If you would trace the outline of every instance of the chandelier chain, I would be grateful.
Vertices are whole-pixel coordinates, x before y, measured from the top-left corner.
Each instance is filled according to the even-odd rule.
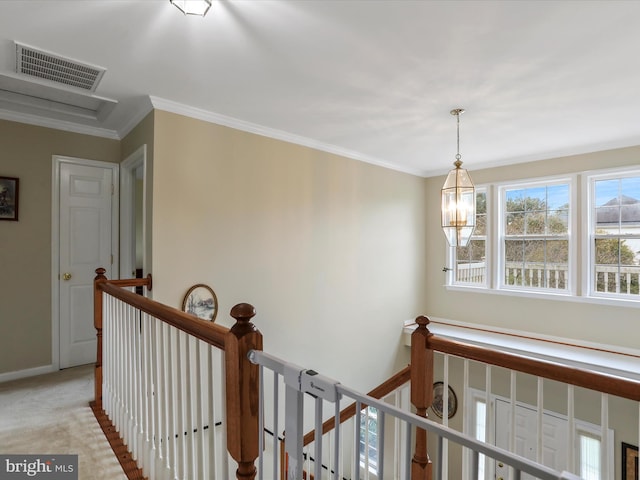
[[[460,113],[456,114],[457,122],[457,153],[455,158],[459,161],[461,159],[460,150]]]
[[[454,165],[459,168],[462,164],[460,150],[460,115],[466,111],[462,108],[457,108],[449,112],[456,117],[457,121],[457,153],[455,157],[456,159]]]

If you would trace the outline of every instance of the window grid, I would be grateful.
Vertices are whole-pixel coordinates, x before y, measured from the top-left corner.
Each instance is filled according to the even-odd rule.
[[[553,177],[509,184],[489,184],[476,188],[476,229],[468,247],[448,248],[447,285],[465,287],[481,287],[492,290],[505,290],[513,293],[577,295],[605,301],[619,300],[640,302],[640,169],[622,168],[579,173],[563,178]],[[578,179],[582,180],[583,197],[580,204],[573,193]],[[580,246],[584,254],[582,267],[576,263],[575,253]],[[488,194],[495,188],[498,194],[495,201],[490,201]],[[573,233],[581,223],[581,237],[575,237]]]
[[[476,226],[467,247],[456,247],[454,263],[453,283],[458,284],[467,285],[486,286],[488,279],[487,256],[486,252],[487,244],[487,195],[486,188],[476,188]]]
[[[590,261],[590,291],[591,295],[615,298],[637,298],[640,293],[640,172],[628,172],[590,177],[590,234],[589,245],[591,250]]]
[[[377,472],[378,458],[378,440],[377,433],[378,422],[377,409],[373,407],[368,407],[361,412],[359,451],[360,449],[360,463],[362,467],[368,467],[369,471],[373,473]],[[366,465],[367,459],[369,464]]]
[[[501,254],[502,262],[501,286],[507,288],[520,288],[528,290],[544,290],[565,293],[569,292],[570,280],[570,213],[571,183],[569,180],[501,187]]]

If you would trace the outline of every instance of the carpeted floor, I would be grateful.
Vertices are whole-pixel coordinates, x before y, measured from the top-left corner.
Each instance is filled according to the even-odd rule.
[[[17,380],[0,384],[0,454],[79,454],[79,480],[127,480],[89,405],[89,401],[93,400],[93,365],[86,365],[36,377]]]

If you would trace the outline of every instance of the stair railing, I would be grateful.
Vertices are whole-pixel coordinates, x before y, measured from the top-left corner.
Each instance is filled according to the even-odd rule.
[[[151,279],[109,280],[104,276],[105,270],[99,267],[94,283],[94,322],[97,333],[97,357],[95,375],[95,408],[107,416],[126,445],[133,459],[148,478],[161,479],[229,478],[227,467],[227,452],[237,464],[236,478],[246,480],[255,479],[259,444],[259,430],[258,367],[248,360],[248,351],[262,349],[262,335],[251,322],[256,310],[249,304],[240,304],[233,307],[230,314],[237,322],[229,329],[201,319],[134,293],[130,287],[142,286],[151,289]],[[218,451],[221,446],[226,447],[223,456]],[[218,427],[226,428],[225,436]]]
[[[544,396],[542,378],[565,384],[567,392],[567,416],[569,425],[573,424],[576,399],[574,387],[579,387],[601,393],[601,432],[603,444],[609,433],[609,395],[640,402],[640,381],[584,368],[580,368],[563,363],[541,359],[535,357],[463,342],[431,333],[428,329],[429,318],[421,316],[416,319],[417,327],[411,335],[412,378],[411,376],[412,400],[419,416],[433,403],[434,353],[442,354],[444,358],[443,419],[443,424],[447,425],[448,387],[448,356],[461,358],[464,364],[464,384],[465,390],[469,385],[469,362],[476,362],[485,366],[486,377],[485,382],[486,405],[490,404],[492,391],[491,383],[492,367],[501,367],[511,372],[509,389],[510,393],[511,425],[515,425],[517,373],[527,374],[537,378],[537,407],[538,462],[542,463],[542,417],[544,413]],[[428,458],[425,438],[416,436],[416,453],[413,460],[417,466],[413,480],[432,480],[432,474]],[[603,472],[613,467],[608,465],[607,448],[602,447],[601,452],[601,461]],[[509,442],[509,450],[515,451],[515,429],[512,427]],[[567,462],[568,470],[573,468],[573,449],[569,448]],[[441,478],[443,465],[439,462],[435,478]],[[486,421],[489,426],[491,416],[489,408],[486,408]],[[477,455],[472,462],[471,469],[477,470]],[[427,366],[427,371],[422,371],[423,364]]]
[[[384,399],[394,394],[398,394],[400,389],[408,387],[408,383],[411,375],[411,367],[409,365],[367,393],[371,397],[377,399]],[[357,403],[353,402],[339,412],[339,424],[343,424],[354,417],[357,412]],[[286,473],[288,461],[288,457],[285,451],[284,437],[280,442],[280,460],[282,467],[280,470],[280,476],[281,480],[286,480]],[[336,426],[335,417],[331,417],[322,424],[321,437],[322,437],[334,430]],[[316,430],[311,430],[303,436],[303,449],[309,446],[316,441]],[[368,406],[367,404],[360,404],[360,412],[366,411]],[[303,473],[304,478],[307,478],[307,469]],[[401,405],[399,397],[396,402],[398,406]],[[309,473],[308,477],[314,479],[313,475]]]
[[[359,446],[360,416],[356,415],[355,428],[348,432],[342,430],[340,421],[335,424],[332,447],[325,450],[321,442],[316,443],[313,473],[304,469],[305,460],[303,449],[303,433],[301,429],[305,415],[305,403],[309,403],[314,414],[315,434],[319,439],[323,430],[322,420],[325,407],[335,412],[334,418],[340,418],[340,402],[347,399],[355,402],[355,412],[359,412],[366,405],[373,407],[378,411],[379,444],[385,446],[384,426],[388,420],[396,419],[403,424],[401,439],[402,445],[410,445],[414,429],[428,431],[436,435],[441,443],[443,438],[473,450],[476,459],[482,454],[512,466],[518,477],[526,473],[543,480],[580,480],[577,476],[567,472],[561,472],[488,444],[400,408],[347,387],[335,380],[323,376],[316,371],[300,367],[268,354],[256,351],[250,353],[251,360],[261,367],[263,376],[265,370],[272,372],[276,381],[282,380],[285,391],[284,405],[286,434],[284,439],[288,460],[286,467],[286,479],[299,480],[303,478],[342,480],[348,475],[343,470],[351,469],[351,478],[360,479],[363,467],[359,457]],[[412,461],[410,448],[404,448],[403,472],[401,480],[416,480],[416,470],[408,466]],[[383,467],[377,471],[377,479],[388,478]],[[277,407],[279,396],[274,394],[273,402]],[[478,478],[477,468],[469,478]],[[380,462],[384,463],[382,447]],[[438,457],[438,464],[442,463],[445,459]],[[345,456],[351,456],[351,462]]]

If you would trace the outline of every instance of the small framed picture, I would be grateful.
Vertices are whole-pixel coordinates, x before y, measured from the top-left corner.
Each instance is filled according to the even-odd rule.
[[[18,221],[19,191],[19,178],[0,176],[0,220]]]
[[[638,447],[633,445],[622,442],[622,480],[638,480]]]
[[[204,284],[196,284],[189,289],[185,295],[182,305],[182,310],[187,313],[194,315],[203,320],[214,321],[217,315],[218,305],[216,294],[210,287]]]
[[[433,384],[433,401],[431,407],[432,411],[440,418],[443,418],[444,412],[444,383],[440,381]],[[455,414],[458,407],[458,402],[456,394],[450,385],[448,385],[448,396],[447,400],[448,412],[448,419],[452,418]]]

